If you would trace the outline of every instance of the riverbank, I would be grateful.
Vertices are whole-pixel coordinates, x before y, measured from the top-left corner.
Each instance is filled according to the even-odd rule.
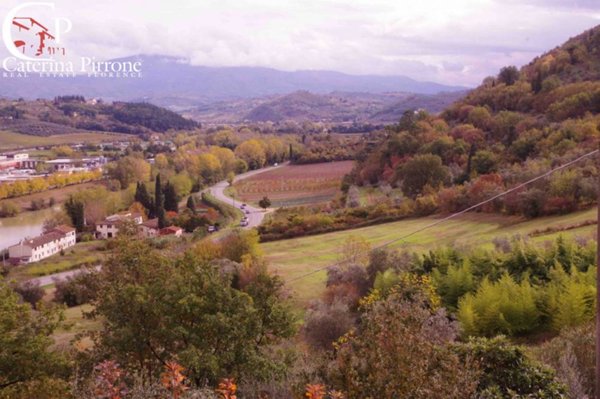
[[[96,181],[92,182],[89,182],[67,186],[26,195],[13,198],[9,198],[0,200],[0,208],[4,202],[9,202],[15,204],[20,210],[20,212],[31,212],[30,206],[32,202],[43,200],[47,203],[52,198],[54,199],[54,203],[59,205],[66,201],[69,197],[71,195],[77,192],[104,183],[101,181]]]

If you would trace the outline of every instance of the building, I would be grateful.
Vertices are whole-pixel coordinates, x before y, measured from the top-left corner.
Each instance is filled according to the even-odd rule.
[[[159,230],[161,231],[159,233],[160,236],[173,235],[180,238],[183,233],[183,229],[181,227],[175,226],[169,226]]]
[[[20,243],[8,248],[9,254],[9,261],[14,264],[36,262],[58,253],[63,250],[76,244],[76,233],[74,228],[62,225],[56,227],[50,231],[37,237],[30,239],[23,239]]]
[[[118,214],[112,215],[106,218],[104,221],[96,223],[96,237],[102,239],[113,238],[117,236],[119,231],[120,226],[125,222],[130,222],[135,225],[139,225],[143,223],[143,218],[141,214],[137,213],[123,212]]]
[[[28,153],[17,153],[10,155],[0,155],[0,170],[26,169],[35,169],[37,165],[40,161],[38,159],[30,158]]]
[[[148,238],[160,236],[160,230],[158,226],[158,218],[153,218],[155,219],[150,219],[142,223],[138,226],[138,230],[141,236]]]
[[[100,156],[102,157],[84,158],[79,159],[77,158],[64,158],[51,160],[44,162],[54,171],[58,172],[62,172],[69,171],[67,172],[78,171],[86,171],[103,168],[101,167],[107,163],[107,158]]]

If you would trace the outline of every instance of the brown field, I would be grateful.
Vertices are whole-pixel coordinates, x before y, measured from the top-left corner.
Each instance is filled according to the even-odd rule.
[[[288,165],[250,177],[234,184],[234,188],[238,199],[245,202],[256,203],[264,196],[268,196],[274,207],[312,204],[329,201],[339,192],[342,178],[352,169],[353,161],[336,162],[301,165]]]

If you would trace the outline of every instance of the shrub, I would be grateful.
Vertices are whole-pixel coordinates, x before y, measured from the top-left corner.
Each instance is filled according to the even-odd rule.
[[[20,208],[17,205],[10,201],[4,201],[0,207],[0,217],[11,217],[15,216],[20,212]]]
[[[23,301],[29,303],[35,308],[37,303],[44,297],[45,293],[44,289],[40,287],[39,282],[30,280],[22,283],[14,287],[14,291],[18,293],[21,297]]]
[[[95,279],[96,277],[94,272],[83,271],[63,280],[54,279],[56,291],[55,289],[54,300],[55,302],[64,304],[70,307],[78,306],[89,302],[94,298],[96,289]]]

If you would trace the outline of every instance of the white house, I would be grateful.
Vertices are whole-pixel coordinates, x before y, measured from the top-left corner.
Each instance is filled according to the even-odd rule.
[[[102,239],[113,238],[118,235],[119,228],[122,223],[126,221],[130,221],[137,225],[142,224],[143,218],[141,214],[128,212],[124,212],[118,214],[112,215],[108,217],[103,221],[96,223],[96,233],[97,237]]]
[[[160,230],[158,226],[158,218],[153,218],[155,219],[150,219],[142,223],[138,226],[138,228],[140,235],[146,238],[156,237],[160,234]]]
[[[12,246],[8,248],[9,254],[10,262],[14,264],[36,262],[60,252],[60,251],[75,245],[76,241],[76,233],[74,228],[62,225],[56,227],[50,231],[35,238],[22,240],[19,244]]]

